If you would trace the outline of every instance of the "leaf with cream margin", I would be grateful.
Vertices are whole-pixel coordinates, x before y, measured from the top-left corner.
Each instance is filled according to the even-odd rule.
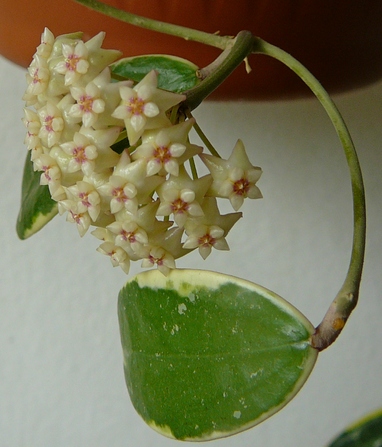
[[[382,408],[377,411],[369,414],[349,427],[334,440],[330,443],[329,447],[382,447]]]
[[[166,277],[156,270],[141,273],[130,279],[120,293],[118,308],[126,383],[134,408],[152,428],[169,437],[191,441],[204,441],[232,435],[258,424],[285,406],[296,394],[307,379],[316,361],[318,351],[311,347],[309,341],[314,329],[310,322],[293,306],[275,294],[259,286],[244,280],[213,272],[194,270],[174,270]]]
[[[33,171],[33,164],[30,158],[30,152],[28,152],[24,168],[22,184],[22,190],[21,205],[16,226],[17,233],[20,239],[26,239],[36,233],[50,221],[58,212],[57,203],[51,199],[49,189],[47,185],[40,185],[41,172]]]
[[[147,55],[132,57],[122,59],[111,65],[111,69],[113,74],[138,82],[142,80],[150,71],[155,70],[158,74],[158,88],[177,93],[181,93],[192,88],[198,84],[200,80],[197,76],[198,67],[189,61],[175,56],[163,55]]]

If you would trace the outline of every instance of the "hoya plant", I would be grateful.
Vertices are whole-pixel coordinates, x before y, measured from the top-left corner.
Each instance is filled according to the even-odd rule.
[[[76,226],[80,237],[89,232],[100,241],[98,252],[108,257],[113,267],[121,268],[128,276],[131,262],[138,262],[145,270],[128,280],[119,293],[118,310],[126,383],[133,405],[148,425],[164,435],[181,440],[200,441],[229,436],[254,426],[284,407],[298,392],[312,371],[319,353],[335,341],[357,303],[365,246],[365,203],[362,177],[355,149],[343,119],[327,93],[310,72],[290,55],[244,30],[234,37],[211,34],[142,18],[92,0],[78,0],[82,4],[130,23],[214,46],[222,50],[220,56],[207,67],[197,67],[193,62],[169,55],[146,55],[126,57],[117,50],[103,49],[104,32],[84,42],[81,32],[56,36],[46,28],[27,72],[24,117],[27,152],[22,187],[22,201],[16,230],[21,240],[30,237],[59,214]],[[233,225],[243,225],[241,208],[245,199],[259,199],[262,170],[247,153],[246,144],[239,135],[228,159],[222,158],[193,115],[193,111],[242,63],[250,71],[248,57],[255,52],[277,59],[294,71],[313,91],[331,119],[343,147],[349,167],[353,197],[354,221],[353,245],[347,277],[317,328],[292,305],[274,293],[248,280],[205,270],[177,269],[176,260],[196,249],[204,260],[214,250],[229,251],[229,233]],[[230,203],[233,212],[221,214],[222,201]],[[192,141],[192,129],[198,134],[203,146]]]

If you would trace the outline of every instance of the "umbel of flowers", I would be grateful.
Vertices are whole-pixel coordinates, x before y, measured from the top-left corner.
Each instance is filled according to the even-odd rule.
[[[97,228],[91,233],[102,241],[98,251],[109,256],[113,265],[119,266],[128,274],[131,261],[141,260],[142,267],[156,266],[165,274],[175,267],[175,259],[197,248],[204,259],[213,249],[228,250],[226,235],[241,216],[239,210],[245,197],[258,198],[262,196],[256,185],[262,169],[252,166],[239,139],[227,161],[215,155],[203,154],[203,148],[189,142],[189,133],[195,122],[194,118],[187,119],[177,110],[187,97],[157,88],[157,72],[151,71],[136,85],[131,80],[113,81],[109,66],[122,56],[119,51],[101,49],[105,33],[100,33],[85,43],[81,39],[81,33],[56,37],[46,28],[27,73],[27,88],[23,98],[26,102],[24,122],[27,129],[25,142],[29,150],[35,171],[41,171],[41,185],[48,185],[52,199],[58,202],[59,214],[67,214],[67,220],[76,224],[79,233],[82,237],[92,225]],[[210,173],[199,178],[189,166],[195,156],[200,156]],[[229,199],[235,212],[223,215],[219,211],[216,197]]]

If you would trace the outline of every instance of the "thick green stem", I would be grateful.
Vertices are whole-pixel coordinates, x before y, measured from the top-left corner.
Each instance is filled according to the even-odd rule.
[[[97,0],[75,0],[76,2],[103,14],[136,26],[151,30],[194,41],[219,48],[224,50],[215,61],[208,66],[200,70],[199,74],[202,81],[198,86],[184,93],[187,95],[186,105],[190,111],[194,109],[227,78],[237,66],[241,64],[252,51],[254,36],[248,31],[242,31],[234,38],[227,36],[221,36],[168,23],[142,17],[108,5]]]
[[[200,70],[203,81],[195,87],[183,93],[187,96],[185,103],[190,110],[194,109],[228,77],[247,57],[252,51],[255,40],[255,38],[250,31],[240,31],[234,39],[230,39],[230,44],[214,62],[204,69]]]
[[[323,350],[335,341],[357,303],[364,259],[366,235],[366,211],[365,196],[362,175],[356,151],[350,135],[345,123],[336,106],[328,94],[315,77],[300,63],[289,54],[278,48],[259,39],[256,39],[253,50],[254,53],[263,54],[276,58],[295,72],[301,78],[317,97],[326,111],[334,126],[344,149],[350,173],[352,187],[354,223],[353,244],[349,268],[344,283],[312,337],[311,345],[319,350]]]
[[[91,9],[111,17],[135,26],[166,34],[201,43],[221,49],[225,49],[231,38],[226,36],[221,36],[181,26],[159,21],[136,15],[101,2],[97,0],[73,0]]]
[[[200,74],[202,81],[197,87],[185,93],[187,96],[186,106],[191,110],[195,108],[230,75],[233,70],[250,54],[253,46],[254,36],[248,31],[241,31],[234,40],[228,36],[221,36],[181,26],[155,20],[133,14],[108,5],[97,0],[74,0],[77,2],[91,9],[111,17],[125,22],[135,26],[151,30],[194,41],[225,50],[210,66],[200,70]]]

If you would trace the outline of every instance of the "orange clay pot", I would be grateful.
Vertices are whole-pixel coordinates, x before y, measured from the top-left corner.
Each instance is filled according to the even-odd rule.
[[[365,0],[353,2],[348,0],[191,0],[103,0],[109,4],[148,17],[210,32],[219,32],[223,35],[236,35],[239,30],[248,29],[258,36],[286,50],[302,62],[322,83],[332,93],[357,88],[374,82],[382,77],[382,2],[378,0]],[[105,48],[119,49],[127,56],[157,53],[173,54],[190,60],[200,66],[206,66],[219,54],[219,50],[196,43],[134,27],[90,10],[70,0],[1,0],[0,54],[19,65],[28,66],[40,39],[40,35],[46,25],[56,35],[82,30],[87,38],[101,31],[106,31]],[[251,74],[247,75],[243,66],[238,68],[232,76],[211,96],[215,99],[279,99],[296,97],[308,94],[308,90],[296,76],[278,62],[265,56],[257,55],[250,58]]]

